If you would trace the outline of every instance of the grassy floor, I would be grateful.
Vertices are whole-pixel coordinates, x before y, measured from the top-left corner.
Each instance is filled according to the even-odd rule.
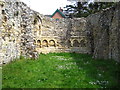
[[[0,65],[0,90],[2,89],[2,67]]]
[[[2,73],[3,75],[2,80],[2,87],[5,88],[103,88],[108,87],[106,88],[113,87],[118,87],[118,76],[117,72],[120,70],[120,66],[117,62],[109,60],[99,60],[91,59],[93,58],[89,55],[82,54],[68,53],[52,53],[45,55],[46,54],[41,54],[39,59],[37,60],[26,60],[23,58],[20,59],[9,64],[3,66]]]

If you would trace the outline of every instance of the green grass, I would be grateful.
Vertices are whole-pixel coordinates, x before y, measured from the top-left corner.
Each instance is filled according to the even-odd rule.
[[[2,67],[0,65],[0,90],[2,89]]]
[[[21,57],[21,59],[13,62],[9,64],[3,66],[2,71],[3,76],[2,77],[2,87],[5,88],[105,88],[118,87],[118,72],[120,69],[120,65],[116,62],[113,60],[104,60],[92,59],[92,56],[84,54],[68,53],[52,53],[48,54],[40,54],[40,56],[38,60],[23,59],[25,58]]]

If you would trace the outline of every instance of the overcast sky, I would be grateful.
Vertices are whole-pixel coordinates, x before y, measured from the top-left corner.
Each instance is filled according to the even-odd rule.
[[[31,9],[32,9],[39,12],[40,13],[46,15],[50,15],[54,13],[57,8],[58,10],[61,6],[63,8],[64,7],[68,4],[72,4],[68,1],[66,0],[20,0],[22,1],[27,4],[27,5],[31,7]]]

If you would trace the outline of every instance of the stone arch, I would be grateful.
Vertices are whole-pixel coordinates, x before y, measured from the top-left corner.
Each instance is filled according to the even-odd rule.
[[[78,40],[74,40],[73,43],[73,47],[79,47],[79,44]]]
[[[43,40],[42,43],[43,48],[44,47],[48,47],[48,41],[47,40]]]
[[[4,3],[2,3],[0,4],[2,8],[4,7]]]
[[[83,38],[80,42],[80,46],[82,47],[86,47],[86,43],[84,39]]]
[[[16,2],[17,7],[19,4],[19,2]]]
[[[42,20],[39,16],[35,16],[33,24],[36,25],[43,23],[42,22]],[[40,25],[39,28],[41,27]]]
[[[36,15],[33,22],[35,28],[33,29],[37,32],[35,32],[38,37],[41,33],[41,25],[42,21],[39,15]]]
[[[2,14],[5,15],[5,10],[2,10]]]
[[[68,48],[71,47],[72,47],[70,39],[69,41],[68,39],[67,44]]]
[[[37,40],[37,46],[41,48],[41,41],[39,40]]]
[[[41,22],[42,24],[42,20],[38,14],[37,17],[40,23]]]
[[[54,47],[55,47],[55,41],[54,40],[50,40],[49,42],[49,46]]]

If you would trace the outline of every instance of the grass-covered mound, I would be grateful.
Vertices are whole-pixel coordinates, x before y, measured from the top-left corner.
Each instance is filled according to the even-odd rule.
[[[2,83],[3,88],[101,88],[108,87],[106,88],[113,87],[118,87],[118,72],[120,69],[120,65],[116,62],[113,60],[98,60],[92,59],[92,56],[84,54],[68,53],[51,53],[49,54],[40,54],[40,58],[37,60],[30,60],[22,58],[11,63],[3,66],[2,75],[3,73],[2,80],[3,80]]]

